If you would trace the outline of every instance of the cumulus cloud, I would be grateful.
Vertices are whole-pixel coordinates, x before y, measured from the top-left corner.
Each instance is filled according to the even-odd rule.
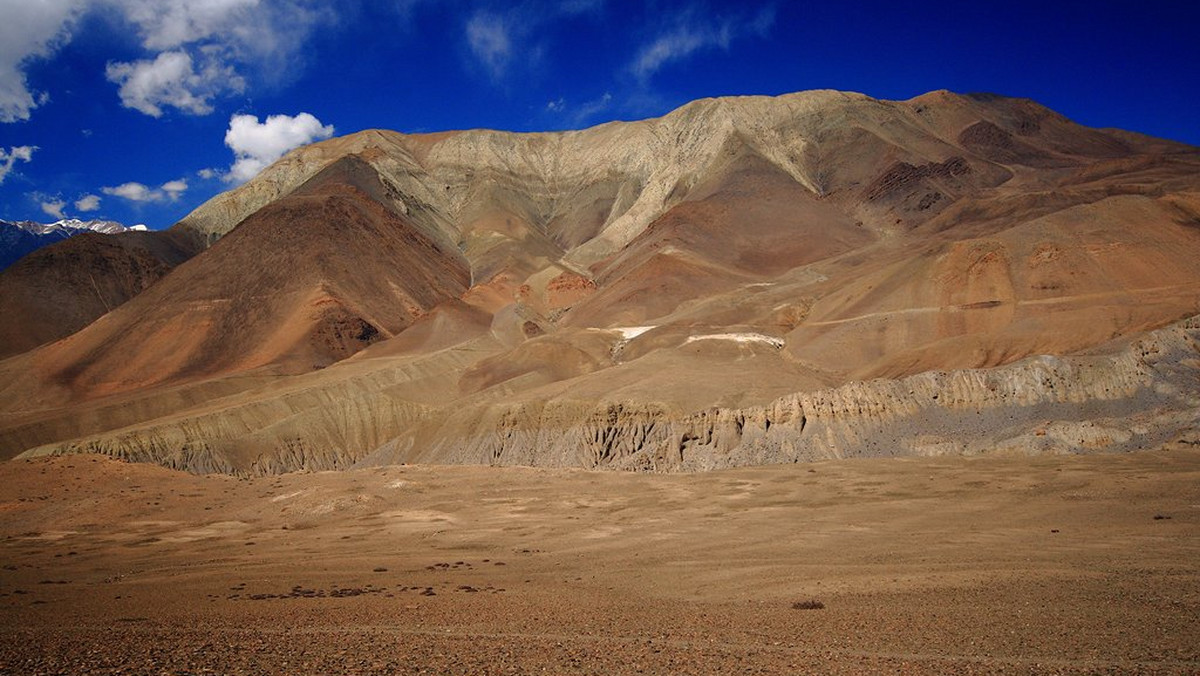
[[[101,200],[99,196],[92,194],[85,194],[75,201],[74,204],[76,210],[82,212],[93,212],[98,210]]]
[[[175,201],[187,190],[187,184],[184,178],[172,181],[168,181],[157,188],[153,188],[138,182],[129,182],[116,186],[101,188],[101,192],[107,195],[119,197],[136,203]]]
[[[31,91],[24,72],[33,59],[50,56],[71,39],[73,29],[87,12],[101,11],[132,26],[147,53],[144,59],[109,64],[108,79],[119,86],[122,104],[157,118],[166,106],[197,114],[212,112],[211,99],[221,94],[242,92],[248,73],[268,82],[286,79],[298,70],[305,41],[317,27],[337,20],[337,4],[315,0],[0,0],[0,113],[0,123],[29,119],[31,111],[48,100],[48,93]]]
[[[0,6],[3,19],[0,23],[0,122],[12,122],[29,119],[32,110],[48,100],[45,94],[31,91],[24,72],[25,66],[33,59],[49,55],[70,38],[70,29],[89,3],[85,0],[43,0],[32,2],[25,0],[5,0]]]
[[[200,47],[219,47],[223,59],[239,66],[254,67],[265,80],[281,79],[294,72],[303,60],[302,47],[316,27],[336,22],[338,4],[319,0],[105,0],[118,4],[127,18],[136,26],[145,49],[155,52],[184,50],[191,52]]]
[[[639,50],[629,68],[637,78],[644,82],[669,63],[683,60],[702,50],[717,49],[727,50],[735,39],[752,36],[765,36],[774,23],[775,13],[773,6],[761,10],[753,17],[727,17],[722,19],[698,18],[695,10],[685,12],[676,18],[674,27],[663,33]]]
[[[152,50],[167,50],[222,34],[228,34],[240,24],[251,20],[260,4],[259,0],[119,0],[117,4],[121,7],[128,19],[138,27],[144,46]]]
[[[185,52],[174,51],[160,53],[153,61],[145,60],[129,63],[109,63],[106,73],[108,80],[119,85],[119,94],[123,106],[134,109],[154,117],[161,117],[165,105],[200,116],[212,112],[211,99],[224,92],[239,93],[244,90],[245,82],[232,68],[222,65],[216,58],[208,58],[199,70],[195,69],[191,56]]]
[[[206,180],[210,180],[218,176],[220,173],[216,170],[211,168],[204,168],[197,171],[196,173],[199,178]]]
[[[46,214],[59,220],[67,218],[63,210],[66,206],[66,202],[61,199],[55,198],[47,200],[40,201],[41,210]]]
[[[333,125],[324,125],[313,115],[303,112],[295,116],[273,115],[260,122],[255,115],[236,114],[231,117],[230,124],[225,136],[225,144],[234,152],[235,160],[225,178],[229,182],[242,183],[256,176],[260,171],[292,149],[334,135]]]
[[[187,190],[188,186],[186,180],[182,179],[171,181],[165,183],[161,186],[161,190],[172,200],[176,200]]]
[[[161,199],[161,192],[156,197],[156,192],[144,184],[136,182],[128,182],[118,186],[110,187],[102,187],[102,192],[108,195],[120,197],[135,202],[142,202],[157,201]]]
[[[0,184],[2,184],[7,176],[12,170],[17,161],[28,162],[32,161],[32,154],[38,148],[35,146],[19,146],[9,148],[7,151],[0,147]]]
[[[251,71],[264,81],[279,81],[294,75],[303,64],[302,46],[317,26],[337,21],[336,4],[317,0],[105,0],[117,3],[128,20],[137,27],[144,48],[158,54],[154,60],[135,62],[140,65],[154,63],[161,67],[172,66],[169,105],[175,99],[184,104],[180,109],[200,114],[212,111],[209,101],[214,95],[243,92],[246,72]],[[166,54],[187,54],[197,63],[194,73],[187,73],[178,63],[156,64]],[[130,106],[148,113],[156,106]]]

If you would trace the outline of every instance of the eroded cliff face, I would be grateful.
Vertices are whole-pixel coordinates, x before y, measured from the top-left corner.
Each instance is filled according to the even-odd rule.
[[[355,396],[364,389],[387,391],[397,380],[384,372],[319,392],[309,391],[190,418],[125,429],[115,433],[30,450],[21,457],[88,452],[191,471],[252,475],[414,462],[538,466],[662,472],[683,472],[852,457],[1064,453],[1126,451],[1157,446],[1200,423],[1200,316],[1151,333],[1109,354],[1067,357],[1038,356],[999,368],[927,372],[904,378],[853,382],[836,388],[784,396],[762,406],[681,412],[668,405],[635,401],[581,401],[568,399],[484,404],[467,410],[406,405],[385,395]]]
[[[569,466],[658,471],[695,471],[737,466],[801,462],[834,458],[955,454],[1071,452],[1144,448],[1158,444],[1200,420],[1200,393],[1195,386],[1200,360],[1200,318],[1194,318],[1152,333],[1113,355],[1079,357],[1038,356],[1002,368],[928,372],[904,378],[849,383],[838,388],[784,396],[765,406],[733,409],[715,408],[681,415],[662,405],[641,403],[561,401],[514,404],[499,403],[425,423],[437,427],[436,435],[409,434],[392,441],[360,462],[366,464],[433,459],[462,463]]]
[[[331,470],[348,468],[366,452],[405,430],[426,412],[428,408],[387,396],[386,390],[394,385],[401,372],[383,371],[351,378],[319,388],[294,387],[265,397],[234,396],[217,398],[217,405],[200,404],[201,412],[157,418],[151,424],[136,424],[104,434],[88,436],[65,444],[51,444],[28,451],[25,456],[79,453],[99,453],[130,462],[149,462],[188,472],[257,475],[306,470]]]

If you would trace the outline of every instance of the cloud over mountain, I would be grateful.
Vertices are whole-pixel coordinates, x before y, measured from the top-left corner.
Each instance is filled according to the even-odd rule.
[[[60,220],[67,218],[63,210],[67,205],[65,201],[60,198],[51,198],[40,202],[40,206],[43,212],[48,215]]]
[[[98,211],[101,199],[99,196],[92,194],[86,194],[77,199],[74,203],[76,210],[83,212],[89,212]]]
[[[179,198],[189,187],[185,179],[177,179],[163,184],[157,188],[152,188],[142,183],[136,182],[129,182],[116,186],[101,188],[101,192],[107,195],[119,197],[134,202],[158,202],[173,201]]]
[[[775,12],[773,7],[767,6],[751,17],[738,16],[719,18],[705,16],[693,10],[683,12],[673,20],[675,25],[641,48],[629,68],[639,80],[645,81],[667,64],[685,59],[698,52],[711,49],[727,50],[735,39],[753,36],[765,36],[774,23]]]
[[[256,115],[235,114],[231,117],[229,127],[225,137],[225,144],[235,153],[235,160],[226,178],[231,182],[242,183],[252,178],[268,165],[290,150],[315,141],[331,137],[335,131],[333,125],[324,125],[313,115],[303,112],[294,116],[282,115],[273,115],[260,122]]]

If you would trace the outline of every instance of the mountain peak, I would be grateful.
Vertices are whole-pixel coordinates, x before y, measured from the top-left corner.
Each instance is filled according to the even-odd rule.
[[[133,231],[148,231],[147,227],[142,224],[126,226],[118,222],[98,219],[84,220],[73,218],[66,218],[50,223],[40,223],[33,221],[21,221],[13,222],[0,220],[0,271],[6,268],[28,253],[75,235],[91,232],[109,235]]]
[[[83,220],[76,218],[66,218],[50,223],[41,223],[33,221],[21,221],[13,222],[0,220],[0,227],[7,226],[15,227],[31,234],[40,235],[63,231],[96,232],[104,234],[114,234],[129,231],[144,231],[148,230],[147,226],[140,224],[132,226],[127,226],[115,221],[96,219]]]

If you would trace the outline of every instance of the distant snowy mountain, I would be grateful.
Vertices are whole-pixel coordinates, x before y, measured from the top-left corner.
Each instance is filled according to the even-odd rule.
[[[114,234],[131,231],[144,231],[148,228],[144,225],[126,226],[118,222],[102,220],[90,220],[86,221],[71,218],[45,224],[29,221],[12,222],[0,220],[0,270],[7,268],[25,255],[39,248],[78,234],[93,232],[105,234]]]

